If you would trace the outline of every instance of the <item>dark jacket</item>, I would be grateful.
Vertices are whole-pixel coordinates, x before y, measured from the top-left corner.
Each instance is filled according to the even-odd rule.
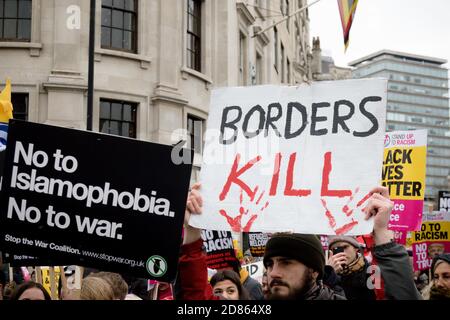
[[[370,265],[366,260],[364,269],[360,272],[345,276],[336,275],[331,267],[327,266],[325,269],[324,284],[330,286],[334,291],[339,292],[341,288],[344,290],[346,298],[350,300],[373,300],[377,299],[402,300],[420,300],[422,297],[416,288],[413,276],[412,267],[410,263],[408,254],[404,247],[394,242],[373,247],[372,252],[374,260],[372,264],[379,266],[382,282],[381,290],[369,289],[367,283],[372,281],[368,278],[376,276],[373,270],[367,270]]]
[[[341,295],[337,294],[334,290],[328,287],[321,284],[314,287],[314,288],[307,292],[305,296],[305,300],[346,300],[346,298]]]
[[[252,278],[248,275],[246,279],[243,283],[243,286],[248,292],[250,296],[253,300],[262,300],[264,299],[264,295],[263,293],[261,284],[256,280]]]
[[[412,268],[407,251],[403,246],[393,242],[379,246],[375,246],[373,249],[373,255],[375,262],[380,268],[381,274],[384,284],[384,293],[385,299],[398,300],[421,300],[423,299],[416,287],[414,281]]]
[[[347,275],[337,275],[334,270],[331,266],[326,266],[325,270],[324,279],[324,283],[330,287],[335,291],[340,294],[345,296],[349,300],[376,300],[376,296],[374,290],[368,288],[367,281],[371,274],[366,271],[370,265],[367,260],[364,259],[365,264],[361,271],[352,273]]]

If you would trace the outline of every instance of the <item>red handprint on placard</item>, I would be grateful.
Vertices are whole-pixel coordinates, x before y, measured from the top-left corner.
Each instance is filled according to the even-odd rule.
[[[350,222],[338,228],[335,227],[337,226],[335,217],[332,212],[328,209],[327,202],[322,197],[321,202],[325,210],[325,215],[329,222],[330,227],[334,230],[337,235],[342,235],[347,233],[355,227],[359,223],[353,217],[355,210],[359,208],[369,199],[371,195],[370,193],[365,196],[358,202],[354,208],[350,208],[350,204],[354,199],[357,194],[360,190],[359,186],[355,191],[351,193],[349,199],[342,209],[342,213],[347,217],[352,217]]]
[[[264,197],[265,191],[261,192],[257,199],[255,203],[253,203],[255,199],[258,192],[258,187],[256,187],[253,195],[250,199],[250,203],[247,205],[257,207],[258,213],[251,213],[249,209],[244,208],[244,194],[241,189],[240,194],[239,201],[240,199],[239,213],[236,217],[232,217],[223,209],[219,211],[221,215],[227,219],[227,221],[231,227],[232,231],[237,232],[249,232],[253,224],[256,220],[263,212],[269,205],[269,201],[266,201],[264,205],[260,209],[259,206],[261,205],[263,197]],[[242,222],[243,218],[250,216],[246,223],[243,228]]]

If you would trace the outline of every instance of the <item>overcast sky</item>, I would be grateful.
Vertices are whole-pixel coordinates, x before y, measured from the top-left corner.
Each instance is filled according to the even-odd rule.
[[[355,17],[350,34],[350,44],[345,54],[344,52],[343,35],[337,0],[322,0],[309,8],[311,38],[320,36],[322,55],[332,55],[337,66],[346,66],[349,62],[382,49],[386,49],[446,59],[450,62],[450,0],[359,0]],[[314,0],[308,0],[309,4]],[[444,65],[449,68],[450,64]]]

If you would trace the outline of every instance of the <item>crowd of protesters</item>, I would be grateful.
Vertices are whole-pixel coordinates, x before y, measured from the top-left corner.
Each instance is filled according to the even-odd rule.
[[[414,273],[410,254],[402,245],[395,243],[393,232],[388,230],[389,216],[393,207],[386,187],[373,188],[366,210],[366,219],[374,219],[373,232],[371,236],[373,243],[365,247],[356,238],[348,236],[329,236],[328,251],[324,250],[318,236],[292,233],[274,233],[266,244],[263,262],[265,269],[261,284],[251,278],[246,270],[240,266],[219,270],[208,280],[206,257],[200,230],[190,226],[188,222],[191,214],[202,214],[202,201],[199,183],[191,189],[188,197],[185,217],[183,242],[179,263],[178,277],[173,284],[134,278],[116,273],[85,269],[79,290],[69,290],[65,281],[60,281],[58,299],[65,300],[169,300],[175,299],[188,300],[270,300],[274,299],[339,300],[372,300],[381,299],[414,300],[428,299],[433,300],[450,299],[450,253],[435,255],[430,271],[431,279],[424,279],[423,274]],[[22,268],[12,268],[0,262],[0,299],[13,300],[52,300],[49,292],[39,283],[24,276]],[[371,252],[371,262],[367,258],[365,252]]]

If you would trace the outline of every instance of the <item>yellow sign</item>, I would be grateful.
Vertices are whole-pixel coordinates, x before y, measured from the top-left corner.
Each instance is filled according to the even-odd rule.
[[[428,221],[422,223],[421,230],[417,232],[413,232],[413,243],[434,242],[449,242],[450,225],[450,221]]]
[[[50,268],[48,267],[41,267],[42,277],[42,284],[49,294],[50,295],[52,296],[51,289],[51,283]],[[59,284],[60,272],[60,268],[58,267],[54,267],[54,280],[55,288],[56,292],[58,292]]]
[[[388,187],[391,199],[416,200],[424,200],[425,182],[426,154],[426,146],[421,146],[419,147],[399,147],[389,148],[384,150],[384,156],[382,176],[382,181],[384,186]]]

